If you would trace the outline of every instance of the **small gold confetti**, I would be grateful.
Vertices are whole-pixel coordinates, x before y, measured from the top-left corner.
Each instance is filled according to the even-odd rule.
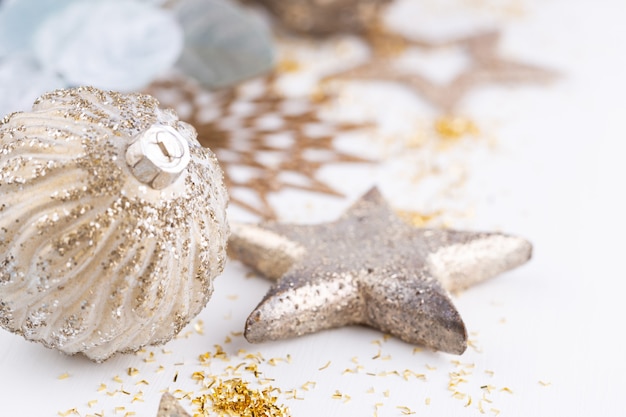
[[[331,362],[332,361],[328,361],[327,363],[318,369],[318,370],[322,370],[326,369],[330,366]]]
[[[91,408],[96,404],[97,404],[98,400],[96,399],[92,400],[91,400],[87,402],[88,407]]]
[[[480,388],[490,393],[494,390],[497,388],[491,385],[484,385],[480,387]]]
[[[224,381],[219,381],[212,386],[210,393],[193,399],[192,403],[198,407],[199,417],[206,416],[213,416],[208,412],[211,410],[241,417],[254,417],[258,416],[269,417],[286,417],[290,416],[290,412],[285,406],[276,404],[277,398],[273,393],[275,389],[271,387],[263,390],[257,390],[250,388],[248,383],[238,378]]]
[[[336,390],[334,394],[332,396],[333,399],[338,399],[343,400],[344,403],[350,402],[351,398],[349,395],[341,393],[339,390]]]
[[[57,377],[58,380],[62,380],[66,379],[70,377],[70,374],[66,372],[62,374]]]
[[[425,405],[430,405],[431,403],[431,399],[432,398],[428,397],[426,398],[425,399]]]
[[[59,411],[57,414],[62,417],[66,417],[73,414],[75,415],[79,415],[80,417],[80,414],[76,408],[72,408],[63,412]]]
[[[292,73],[297,72],[301,69],[301,65],[298,61],[289,58],[285,58],[278,61],[275,70],[281,73]]]
[[[551,385],[551,382],[547,381],[539,380],[539,384],[546,387]]]
[[[203,321],[201,320],[197,320],[194,324],[194,328],[196,332],[197,333],[201,335],[205,334],[204,333],[203,325]]]
[[[434,123],[434,129],[440,138],[446,140],[456,140],[466,136],[476,136],[480,133],[477,126],[471,119],[463,117],[457,116],[444,115],[436,119]]]
[[[138,374],[139,372],[140,371],[136,368],[130,367],[127,370],[127,374],[130,376],[134,376]]]
[[[312,381],[308,381],[300,387],[307,392],[310,388],[315,388],[316,386],[316,382]]]
[[[111,379],[116,382],[121,384],[122,382],[123,384],[123,380],[117,375],[116,375]]]
[[[400,410],[403,415],[407,415],[416,414],[416,412],[411,410],[409,407],[403,406],[399,406],[395,408],[397,408]]]

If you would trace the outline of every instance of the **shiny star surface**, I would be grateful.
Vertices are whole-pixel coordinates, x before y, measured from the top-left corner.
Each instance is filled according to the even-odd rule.
[[[498,46],[501,35],[500,31],[491,31],[447,40],[435,41],[410,38],[383,30],[375,30],[366,39],[372,47],[372,58],[362,65],[326,77],[326,81],[335,79],[348,80],[364,80],[397,82],[406,86],[437,109],[446,113],[453,113],[464,97],[473,90],[481,86],[502,84],[511,85],[530,83],[541,84],[551,82],[557,78],[556,72],[543,68],[511,59],[504,58],[498,51]],[[410,47],[416,47],[425,51],[429,51],[454,47],[467,56],[469,63],[461,72],[448,82],[443,84],[435,82],[418,72],[398,68],[390,57]]]
[[[158,411],[156,417],[191,417],[183,408],[175,397],[169,393],[165,392],[163,395],[160,402]]]
[[[522,264],[531,257],[531,243],[523,239],[498,233],[484,233],[415,228],[398,218],[375,187],[366,194],[335,222],[313,225],[295,225],[270,222],[254,225],[233,224],[229,247],[231,255],[276,282],[247,320],[244,336],[252,343],[294,337],[327,329],[356,324],[373,327],[408,342],[455,354],[462,354],[468,345],[466,328],[448,293],[463,289]]]

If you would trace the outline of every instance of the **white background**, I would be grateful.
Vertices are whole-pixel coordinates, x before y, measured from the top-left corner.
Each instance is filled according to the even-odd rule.
[[[200,392],[190,374],[202,369],[196,357],[219,343],[232,358],[231,362],[215,361],[206,371],[218,375],[243,360],[235,357],[239,349],[261,353],[266,360],[258,368],[283,391],[297,389],[298,400],[280,397],[295,416],[341,415],[372,416],[379,402],[378,416],[400,416],[404,406],[420,415],[480,415],[479,402],[487,415],[518,416],[564,416],[617,415],[623,408],[626,368],[623,347],[624,238],[626,205],[624,198],[626,123],[626,61],[623,49],[626,39],[626,3],[619,1],[590,2],[557,0],[492,2],[482,1],[435,2],[407,1],[390,11],[390,22],[406,31],[443,36],[494,26],[504,30],[500,49],[503,55],[558,70],[562,77],[551,86],[481,87],[463,101],[462,109],[496,142],[492,147],[471,138],[441,156],[441,164],[451,161],[466,170],[468,180],[452,195],[424,200],[425,186],[411,179],[413,153],[390,150],[387,142],[370,137],[364,153],[387,152],[383,163],[368,167],[336,167],[323,170],[322,177],[347,194],[344,200],[286,191],[272,200],[284,220],[297,221],[331,220],[375,183],[395,207],[418,210],[467,208],[472,216],[450,215],[451,226],[472,229],[497,229],[525,236],[534,243],[534,258],[525,266],[453,297],[479,350],[471,348],[461,357],[415,349],[395,339],[384,340],[378,331],[358,327],[338,329],[283,342],[250,345],[239,335],[224,343],[229,333],[242,331],[244,320],[270,286],[262,278],[246,278],[246,268],[232,261],[217,281],[213,299],[199,317],[204,323],[204,335],[194,333],[173,341],[162,347],[151,348],[156,362],[143,361],[149,354],[117,356],[103,364],[94,364],[81,357],[68,357],[0,331],[0,416],[55,416],[75,407],[82,416],[104,411],[105,416],[123,415],[130,410],[141,416],[155,416],[162,389]],[[426,120],[437,112],[395,84],[358,85],[346,89],[352,113],[385,104],[378,113]],[[466,396],[456,399],[448,388],[449,373],[465,369],[468,374],[456,389]],[[367,374],[407,370],[425,374],[426,380]],[[97,390],[103,382],[109,391],[122,388],[135,394],[141,389],[143,402],[121,393],[111,396]],[[268,359],[291,357],[291,363],[279,362],[273,367]],[[233,207],[230,214],[234,220],[248,217]],[[307,392],[300,387],[309,380],[317,384]],[[127,376],[126,368],[137,367],[139,376]],[[486,384],[495,388],[482,400]],[[358,365],[362,366],[356,374],[343,372]],[[183,407],[192,412],[189,400],[182,400]],[[350,397],[332,398],[336,390]],[[144,378],[150,385],[135,385]],[[445,175],[432,181],[446,182]],[[124,383],[112,380],[117,374]],[[67,372],[70,378],[57,378]]]

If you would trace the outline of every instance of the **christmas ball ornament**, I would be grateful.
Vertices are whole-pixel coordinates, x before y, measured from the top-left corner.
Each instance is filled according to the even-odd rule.
[[[69,354],[82,353],[94,361],[103,361],[115,353],[135,351],[146,345],[165,343],[178,333],[207,303],[212,292],[212,281],[223,269],[226,257],[225,248],[229,233],[226,217],[227,194],[223,184],[222,173],[214,153],[198,144],[194,128],[179,120],[172,110],[160,110],[154,97],[138,94],[123,94],[83,87],[46,93],[36,101],[31,112],[10,113],[0,124],[0,326],[25,338]]]

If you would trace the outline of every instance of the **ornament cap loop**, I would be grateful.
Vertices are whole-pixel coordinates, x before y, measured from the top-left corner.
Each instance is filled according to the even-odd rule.
[[[190,155],[189,146],[186,139],[179,134],[174,128],[164,125],[154,125],[135,136],[126,151],[126,162],[134,176],[141,182],[146,184],[155,189],[163,189],[175,182],[186,168],[190,161]]]

